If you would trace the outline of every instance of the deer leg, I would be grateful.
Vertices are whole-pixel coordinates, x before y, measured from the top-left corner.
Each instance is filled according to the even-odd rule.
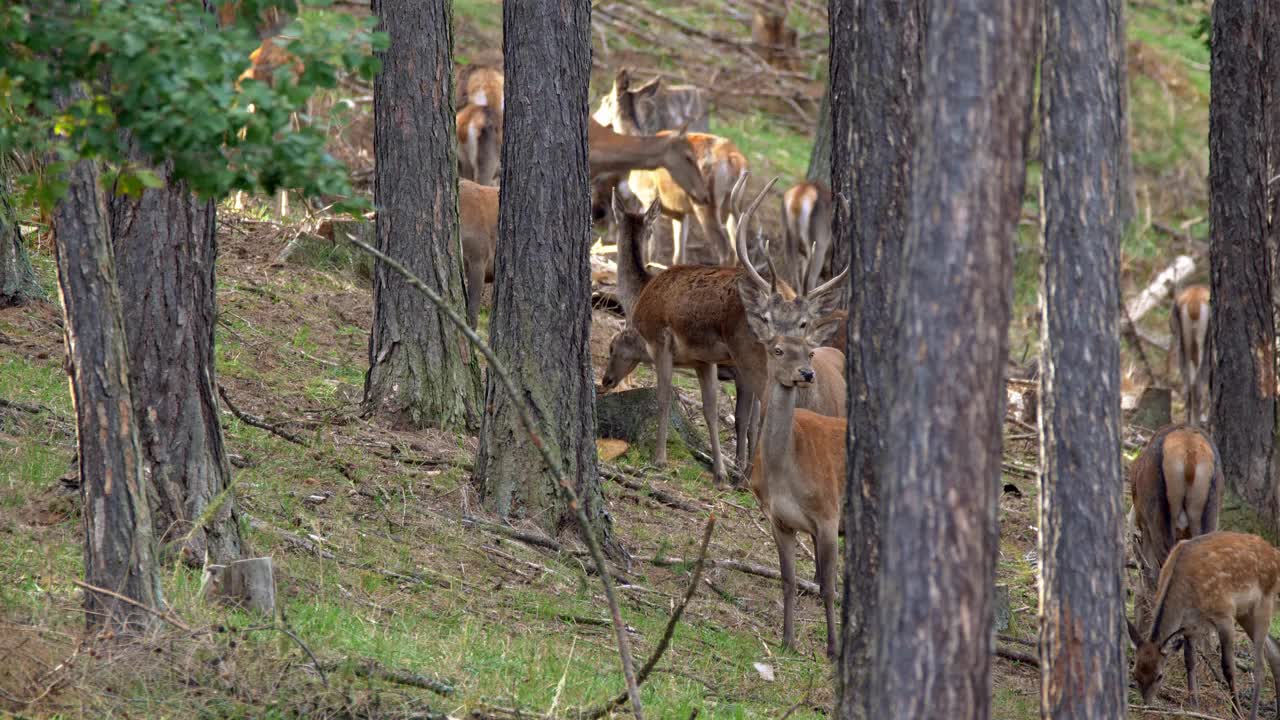
[[[1198,681],[1196,676],[1195,651],[1193,639],[1192,635],[1188,634],[1183,637],[1183,647],[1184,663],[1186,670],[1188,692],[1192,706],[1199,707],[1198,696]]]
[[[469,325],[473,329],[478,328],[478,315],[484,283],[484,268],[476,267],[480,263],[470,263],[466,269],[466,307]]]
[[[749,455],[748,431],[751,421],[752,410],[754,405],[753,396],[741,381],[735,381],[735,417],[736,464],[740,471],[745,469]]]
[[[723,483],[726,477],[718,430],[718,387],[717,368],[715,364],[706,364],[696,368],[701,391],[704,418],[707,424],[708,434],[713,460],[713,475],[716,483]]]
[[[827,643],[826,650],[828,660],[834,660],[837,652],[836,629],[834,602],[836,590],[836,580],[838,545],[837,532],[836,528],[821,527],[814,539],[818,579],[827,625]]]
[[[659,466],[665,466],[667,461],[667,451],[666,447],[671,403],[673,392],[672,382],[673,370],[673,361],[670,332],[664,330],[654,356],[654,361],[657,378],[657,399],[659,412],[654,463]]]
[[[1216,625],[1220,643],[1221,657],[1221,664],[1224,680],[1227,685],[1233,706],[1237,703],[1234,658],[1234,628],[1231,620]]]
[[[795,544],[796,540],[794,532],[782,529],[774,522],[773,527],[773,533],[779,556],[779,565],[783,588],[783,603],[784,613],[783,636],[783,644],[786,649],[795,650],[794,633],[794,609],[796,589],[795,556]]]
[[[723,264],[732,256],[729,247],[731,243],[729,238],[717,215],[711,206],[693,205],[694,213],[701,227],[705,241],[714,251],[718,262]]]
[[[689,228],[689,224],[686,217],[677,218],[673,217],[671,220],[672,232],[672,265],[679,265],[685,263],[686,250]]]
[[[1274,684],[1277,689],[1277,698],[1278,714],[1280,714],[1280,649],[1267,633],[1264,637],[1264,651],[1270,669]]]

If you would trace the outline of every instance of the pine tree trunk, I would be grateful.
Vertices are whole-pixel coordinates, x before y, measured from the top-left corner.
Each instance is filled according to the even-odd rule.
[[[461,312],[465,297],[458,227],[457,172],[452,60],[453,40],[450,0],[376,0],[374,8],[379,17],[379,30],[389,33],[390,45],[380,56],[382,64],[374,89],[376,234],[378,249],[403,263]],[[374,272],[374,309],[365,392],[365,404],[415,427],[427,426],[473,432],[479,425],[478,403],[481,390],[479,367],[468,343],[423,296],[398,275],[379,265]]]
[[[1119,169],[1116,179],[1117,215],[1122,232],[1137,215],[1137,203],[1135,190],[1129,115],[1129,87],[1127,61],[1127,45],[1125,25],[1125,2],[1113,2],[1109,4],[1107,19],[1112,27],[1116,28],[1117,37],[1111,49],[1109,57],[1117,75],[1115,95],[1118,108],[1121,138]]]
[[[861,338],[846,348],[849,396],[848,479],[845,509],[845,568],[842,610],[843,653],[838,674],[841,718],[877,718],[871,704],[871,655],[878,636],[876,579],[880,568],[880,490],[887,432],[890,391],[894,388],[898,334],[896,325],[908,219],[922,48],[922,3],[917,1],[856,0],[848,3],[832,3],[831,24],[833,157],[834,229],[835,246],[851,249],[849,338]]]
[[[829,186],[832,181],[832,165],[833,149],[831,96],[832,92],[830,80],[822,98],[818,116],[818,124],[815,131],[809,164],[806,174],[806,179],[810,181],[821,181]],[[833,267],[843,267],[843,264],[833,264]],[[832,63],[836,60],[832,56]]]
[[[984,718],[989,717],[994,609],[992,600],[998,544],[997,502],[999,487],[1014,240],[1024,188],[1035,36],[1035,4],[1014,0],[936,0],[928,12],[915,154],[897,376],[902,380],[892,397],[882,498],[878,633],[871,686],[877,718]]]
[[[1041,714],[1043,718],[1092,720],[1123,717],[1126,712],[1125,597],[1121,497],[1121,464],[1118,321],[1121,218],[1125,130],[1118,97],[1124,85],[1117,47],[1123,38],[1119,0],[1049,0],[1045,22],[1045,54],[1041,69],[1041,99],[1045,254],[1040,424],[1043,439],[1040,508],[1041,607],[1040,612]],[[1109,66],[1098,67],[1098,58],[1112,58]]]
[[[140,449],[129,387],[126,336],[105,207],[94,162],[85,160],[74,164],[63,178],[68,182],[67,194],[54,210],[53,220],[59,279],[64,307],[64,329],[73,398],[76,410],[80,478],[83,496],[85,583],[112,591],[143,606],[158,608],[163,605],[144,470],[145,461]],[[100,628],[119,634],[139,632],[154,624],[156,618],[134,605],[110,595],[86,590],[86,619],[90,629]]]
[[[588,75],[590,68],[590,0],[527,0],[504,4],[504,51],[506,102],[505,134],[502,155],[500,226],[490,338],[494,350],[513,373],[546,433],[541,439],[561,461],[562,470],[574,483],[607,547],[611,545],[596,464],[593,379],[588,345],[590,332],[589,209],[586,132]],[[485,506],[500,515],[532,518],[552,533],[574,522],[572,514],[518,418],[513,404],[492,376],[486,384],[485,409],[476,474]]]
[[[216,311],[216,210],[214,202],[198,200],[182,183],[145,191],[139,199],[117,196],[109,199],[110,220],[121,298],[126,324],[131,390],[145,469],[155,496],[152,503],[154,528],[160,542],[186,541],[178,548],[187,564],[199,566],[207,559],[222,565],[240,558],[242,545],[234,498],[225,496],[232,479],[218,414],[214,346]],[[156,172],[168,181],[168,168]],[[219,507],[205,518],[215,501]],[[146,162],[137,152],[134,159]]]
[[[23,305],[42,296],[42,292],[38,284],[24,245],[12,196],[14,191],[10,169],[4,159],[0,157],[0,308]]]
[[[1280,63],[1263,64],[1264,48],[1275,42],[1278,8],[1267,0],[1243,0],[1213,3],[1210,120],[1210,208],[1211,226],[1210,271],[1213,316],[1211,326],[1213,356],[1211,398],[1211,422],[1230,487],[1250,504],[1273,529],[1277,522],[1277,502],[1275,489],[1276,371],[1272,275],[1268,236],[1272,229],[1267,223],[1267,119],[1265,113],[1270,74],[1280,69]]]

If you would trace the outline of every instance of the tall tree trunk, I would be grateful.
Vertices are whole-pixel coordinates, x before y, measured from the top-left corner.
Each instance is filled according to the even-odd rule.
[[[832,181],[833,138],[832,134],[833,124],[831,99],[832,87],[830,79],[821,101],[818,117],[818,124],[815,130],[813,144],[806,177],[809,181],[820,181],[826,184],[830,185]],[[836,267],[843,267],[843,264],[832,264]],[[835,63],[835,58],[831,57],[831,62]]]
[[[186,541],[178,549],[188,564],[200,565],[206,558],[221,565],[241,557],[242,542],[234,500],[228,493],[231,475],[218,414],[214,346],[216,311],[216,209],[213,201],[200,201],[181,183],[171,183],[162,188],[146,190],[140,198],[112,197],[109,205],[111,229],[126,328],[132,398],[148,484],[155,494],[152,519],[160,542]],[[160,168],[157,173],[168,181],[169,168]],[[146,161],[137,151],[134,160]],[[213,503],[220,504],[207,518]]]
[[[997,500],[999,487],[1014,238],[1024,189],[1034,43],[1035,4],[1014,0],[935,0],[928,13],[917,132],[897,373],[902,380],[891,400],[886,469],[883,473],[877,645],[871,682],[876,717],[984,718],[989,717],[994,607],[991,600],[998,546]]]
[[[126,599],[86,590],[86,617],[88,626],[125,634],[141,631],[154,623],[154,617],[127,600],[158,609],[163,603],[156,561],[151,517],[143,472],[145,461],[141,453],[130,393],[125,330],[105,207],[94,162],[83,160],[73,165],[63,178],[68,184],[67,194],[53,212],[53,228],[64,314],[64,330],[73,398],[76,410],[80,478],[83,495],[85,581],[90,585],[112,591]]]
[[[11,169],[5,159],[0,156],[0,308],[23,305],[42,296],[42,292],[37,281],[24,245],[12,196],[14,190]]]
[[[585,503],[587,513],[613,552],[596,466],[593,380],[588,343],[590,334],[589,209],[586,132],[588,75],[590,68],[590,0],[527,0],[504,4],[504,55],[507,111],[501,165],[500,237],[497,248],[494,308],[490,325],[491,344],[534,406],[535,415],[549,435],[539,439],[550,447]],[[485,505],[500,516],[525,515],[555,533],[574,520],[531,439],[520,424],[512,403],[492,376],[486,384],[485,409],[476,473]]]
[[[875,590],[880,564],[880,491],[887,436],[890,393],[896,386],[897,316],[907,229],[923,43],[921,1],[858,0],[830,3],[832,89],[834,233],[835,245],[851,251],[849,337],[859,339],[846,349],[849,399],[848,474],[844,519],[846,528],[842,655],[838,676],[840,687],[840,718],[877,718],[871,703],[871,653],[877,641],[878,596]]]
[[[461,248],[458,231],[457,172],[452,60],[453,40],[450,0],[376,0],[380,31],[389,33],[390,45],[380,56],[383,67],[376,80],[374,95],[376,172],[374,193],[377,207],[376,232],[378,249],[402,262],[460,311],[465,305]],[[365,392],[366,404],[415,426],[474,431],[479,425],[478,403],[481,390],[479,367],[469,344],[424,297],[399,276],[378,265],[374,275],[374,309]]]
[[[1137,212],[1136,189],[1135,191],[1129,113],[1129,87],[1127,61],[1127,47],[1125,23],[1125,2],[1109,2],[1107,20],[1116,30],[1116,38],[1111,48],[1109,57],[1117,75],[1115,94],[1118,110],[1121,141],[1118,172],[1116,176],[1117,216],[1122,231],[1133,221]]]
[[[1126,671],[1123,618],[1125,605],[1121,496],[1119,364],[1118,303],[1120,233],[1122,228],[1124,125],[1118,100],[1124,84],[1117,46],[1122,40],[1120,0],[1049,0],[1045,22],[1045,54],[1041,70],[1041,96],[1045,253],[1040,425],[1043,439],[1040,508],[1041,607],[1040,612],[1041,718],[1116,718],[1125,716]],[[1100,69],[1097,58],[1112,59]]]
[[[1280,63],[1264,64],[1264,48],[1275,42],[1278,8],[1267,0],[1213,3],[1212,27],[1210,139],[1211,294],[1213,298],[1211,420],[1229,484],[1274,528],[1277,522],[1276,475],[1276,381],[1275,336],[1267,214],[1267,120],[1265,114],[1270,74],[1280,70]]]

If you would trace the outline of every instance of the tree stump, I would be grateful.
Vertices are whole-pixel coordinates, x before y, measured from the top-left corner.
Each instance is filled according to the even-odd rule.
[[[208,565],[206,569],[205,596],[271,617],[275,617],[275,586],[271,556],[234,561],[227,565]]]
[[[624,440],[633,445],[640,445],[651,449],[655,440],[658,415],[657,393],[655,388],[640,388],[605,394],[598,397],[596,407],[597,437]],[[683,413],[678,402],[672,402],[670,410],[670,430],[692,449],[708,453],[707,444],[693,428]]]

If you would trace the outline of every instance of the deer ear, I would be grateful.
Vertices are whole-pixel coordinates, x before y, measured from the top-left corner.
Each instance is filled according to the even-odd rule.
[[[1139,630],[1134,624],[1134,623],[1126,618],[1126,623],[1129,637],[1133,645],[1136,647],[1141,645],[1143,641],[1142,635]]]
[[[630,68],[624,67],[618,70],[615,76],[615,89],[619,92],[625,92],[629,89],[630,83]]]
[[[661,81],[661,77],[656,77],[629,91],[636,96],[651,96],[657,93]]]
[[[843,305],[845,290],[843,283],[836,283],[820,289],[820,291],[806,297],[809,311],[812,316],[823,317],[829,316]]]
[[[661,204],[656,197],[654,200],[645,211],[644,220],[645,225],[652,227],[657,221],[661,213]]]
[[[1160,649],[1161,655],[1166,655],[1180,647],[1182,642],[1185,641],[1185,628],[1179,628],[1166,638],[1162,644]]]
[[[614,225],[621,228],[626,214],[626,208],[620,195],[615,188],[611,193],[611,208]]]
[[[775,335],[773,331],[770,312],[771,294],[767,289],[759,285],[746,275],[740,275],[738,281],[738,290],[740,298],[743,304],[749,328],[758,341],[764,342]]]
[[[831,314],[822,318],[812,325],[807,335],[808,342],[815,346],[826,346],[837,333],[842,322],[847,322],[847,316]],[[837,348],[843,351],[845,348]]]

